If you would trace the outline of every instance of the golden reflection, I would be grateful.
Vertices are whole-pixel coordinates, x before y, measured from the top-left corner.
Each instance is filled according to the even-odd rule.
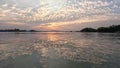
[[[49,41],[56,41],[61,37],[57,34],[56,33],[56,32],[51,32],[47,34],[47,37]]]

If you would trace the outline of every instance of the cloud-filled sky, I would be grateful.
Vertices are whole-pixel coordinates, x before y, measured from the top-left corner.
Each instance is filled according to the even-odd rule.
[[[78,30],[85,27],[93,27],[104,26],[108,26],[114,24],[120,24],[120,0],[0,0],[0,29],[14,28],[29,29],[46,30]]]

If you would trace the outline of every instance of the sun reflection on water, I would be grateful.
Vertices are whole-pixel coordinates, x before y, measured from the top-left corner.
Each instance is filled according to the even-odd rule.
[[[57,35],[53,32],[54,33],[49,33],[47,34],[48,40],[52,41],[56,41],[61,37]]]
[[[66,62],[66,61],[73,62],[86,62],[100,65],[105,63],[109,63],[109,61],[112,65],[112,60],[116,60],[113,62],[117,64],[120,63],[115,61],[119,61],[118,58],[120,57],[119,53],[120,49],[119,48],[119,44],[117,38],[115,39],[114,40],[117,40],[113,43],[112,41],[114,41],[110,39],[105,39],[101,38],[101,35],[95,35],[97,36],[97,40],[94,33],[92,38],[91,34],[89,37],[89,34],[85,35],[85,34],[83,35],[79,33],[75,34],[77,33],[72,34],[66,33],[58,33],[50,32],[52,33],[47,32],[49,33],[44,33],[28,34],[24,34],[14,35],[14,38],[9,35],[6,37],[5,36],[7,35],[0,36],[5,38],[9,41],[16,38],[17,40],[11,43],[9,42],[6,42],[6,44],[0,44],[0,60],[7,59],[10,57],[15,58],[16,62],[17,61],[21,59],[26,59],[30,58],[34,59],[34,58],[38,57],[41,59],[39,60],[42,64],[43,62],[45,66],[46,65],[53,62],[56,63],[58,62],[56,61],[60,61],[62,60]],[[0,40],[1,40],[5,42],[6,39],[4,40],[0,38]],[[28,59],[31,61],[34,61],[30,59]],[[22,39],[17,39],[17,38],[21,38]],[[38,63],[38,60],[36,60],[37,61]],[[114,47],[113,45],[114,43]],[[34,53],[35,51],[35,55]],[[36,53],[37,51],[37,55]],[[28,61],[27,59],[26,61]],[[17,37],[18,36],[20,37]]]

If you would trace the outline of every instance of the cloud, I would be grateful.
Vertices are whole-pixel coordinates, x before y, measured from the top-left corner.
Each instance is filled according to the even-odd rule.
[[[43,26],[47,26],[54,23],[58,25],[63,24],[61,25],[66,24],[75,23],[90,22],[107,20],[114,19],[119,19],[120,15],[120,1],[118,0],[34,0],[24,0],[26,1],[18,0],[0,0],[0,22],[10,22],[15,26],[15,23],[14,24],[11,22],[17,22],[16,23],[17,25],[19,21],[19,24],[26,25],[23,23],[26,23],[32,27]],[[11,23],[5,23],[9,25]],[[49,25],[46,25],[47,24]]]

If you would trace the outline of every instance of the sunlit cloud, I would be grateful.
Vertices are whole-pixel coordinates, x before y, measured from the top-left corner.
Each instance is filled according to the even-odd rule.
[[[13,24],[15,27],[15,25],[20,25],[20,24],[24,26],[27,22],[27,25],[30,25],[32,29],[33,28],[36,27],[38,29],[40,28],[55,27],[62,26],[70,24],[79,23],[85,23],[99,21],[105,21],[113,19],[118,20],[119,20],[120,14],[120,1],[118,0],[24,0],[26,1],[18,0],[0,0],[0,23],[3,22],[7,22],[4,24],[8,24],[7,26],[11,23],[10,22],[17,22]],[[9,22],[9,24],[7,23]],[[18,23],[19,21],[19,24]],[[54,26],[53,25],[54,23]]]

